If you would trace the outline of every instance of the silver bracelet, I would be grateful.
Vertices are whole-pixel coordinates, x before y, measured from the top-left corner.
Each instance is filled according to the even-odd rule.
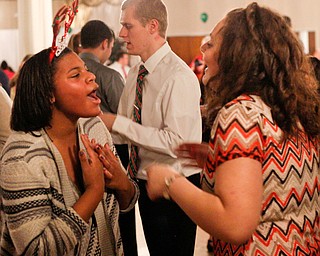
[[[165,190],[163,192],[163,197],[168,200],[171,200],[171,198],[169,194],[169,190],[170,186],[176,179],[180,177],[185,177],[182,175],[172,175],[174,176],[167,177],[166,176],[164,180],[165,184]]]

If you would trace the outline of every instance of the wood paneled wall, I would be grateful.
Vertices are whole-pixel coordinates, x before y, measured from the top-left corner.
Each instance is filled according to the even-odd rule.
[[[170,46],[174,52],[188,64],[192,61],[194,57],[200,54],[201,54],[200,48],[202,39],[205,37],[203,36],[182,36],[178,37],[168,37],[167,40]],[[315,32],[313,31],[309,31],[308,34],[308,40],[309,54],[312,54],[311,55],[315,52],[316,48],[316,43]],[[299,34],[299,32],[296,33]]]
[[[316,38],[315,33],[313,30],[312,32],[308,32],[309,46],[309,54],[311,54],[311,55],[315,53],[316,49]]]
[[[200,48],[202,39],[205,37],[203,36],[194,36],[190,37],[186,36],[182,36],[180,37],[168,37],[167,40],[172,50],[181,58],[188,64],[191,62],[194,57],[200,54],[201,54]]]

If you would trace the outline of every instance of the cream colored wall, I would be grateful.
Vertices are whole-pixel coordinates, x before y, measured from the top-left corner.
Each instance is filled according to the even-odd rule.
[[[244,0],[205,0],[164,0],[168,8],[170,23],[168,34],[170,36],[201,35],[208,33],[212,28],[229,10],[240,7],[244,7],[252,1]],[[291,17],[294,29],[299,31],[302,30],[311,30],[316,31],[318,40],[320,32],[320,16],[318,12],[320,9],[320,0],[280,0],[256,0],[259,4],[268,6],[278,11],[282,14]],[[17,4],[15,0],[0,0],[0,29],[17,29],[18,24],[17,19]],[[53,0],[53,11],[55,12],[65,1],[63,0]],[[200,16],[204,11],[208,14],[208,19],[205,23],[201,21]],[[320,38],[317,42],[317,45],[320,49]]]
[[[210,32],[213,27],[218,21],[224,17],[227,12],[235,8],[244,7],[253,1],[247,0],[183,0],[163,0],[167,5],[169,12],[169,25],[168,34],[169,36],[204,35]],[[256,0],[261,5],[267,6],[279,12],[280,14],[289,16],[292,21],[292,26],[295,31],[316,31],[316,48],[320,49],[320,17],[319,13],[320,7],[320,0],[280,0]],[[206,12],[208,16],[207,22],[203,22],[200,17],[203,12]]]
[[[253,1],[247,0],[206,0],[164,0],[168,8],[170,16],[170,24],[168,33],[171,35],[178,35],[180,36],[190,34],[201,35],[211,30],[212,27],[229,11],[235,8],[244,7]],[[291,17],[294,29],[299,30],[320,30],[320,17],[319,13],[320,7],[320,0],[303,0],[305,1],[297,0],[256,0],[261,5],[267,6],[277,11],[281,14]],[[205,23],[201,21],[200,16],[202,12],[206,12],[208,15],[208,19]]]

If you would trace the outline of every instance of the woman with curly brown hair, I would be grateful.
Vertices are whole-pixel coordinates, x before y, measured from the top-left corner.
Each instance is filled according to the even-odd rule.
[[[202,81],[208,85],[208,118],[213,123],[209,145],[189,144],[182,144],[177,151],[179,156],[189,158],[195,164],[203,168],[202,183],[202,190],[195,187],[169,166],[153,165],[148,170],[148,190],[151,200],[164,196],[173,200],[202,228],[213,236],[213,251],[215,255],[320,255],[320,230],[319,226],[320,200],[319,192],[320,184],[319,156],[320,146],[320,114],[318,110],[320,103],[316,80],[308,57],[304,54],[302,45],[282,16],[267,8],[261,7],[256,3],[251,3],[245,8],[231,11],[216,26],[210,34],[211,39],[201,47],[207,67]]]

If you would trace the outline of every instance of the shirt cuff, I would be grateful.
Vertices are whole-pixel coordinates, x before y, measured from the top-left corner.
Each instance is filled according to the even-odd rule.
[[[132,121],[128,118],[120,115],[117,115],[113,125],[112,128],[112,132],[115,132],[121,134],[126,134],[126,130],[127,131],[129,126]]]

